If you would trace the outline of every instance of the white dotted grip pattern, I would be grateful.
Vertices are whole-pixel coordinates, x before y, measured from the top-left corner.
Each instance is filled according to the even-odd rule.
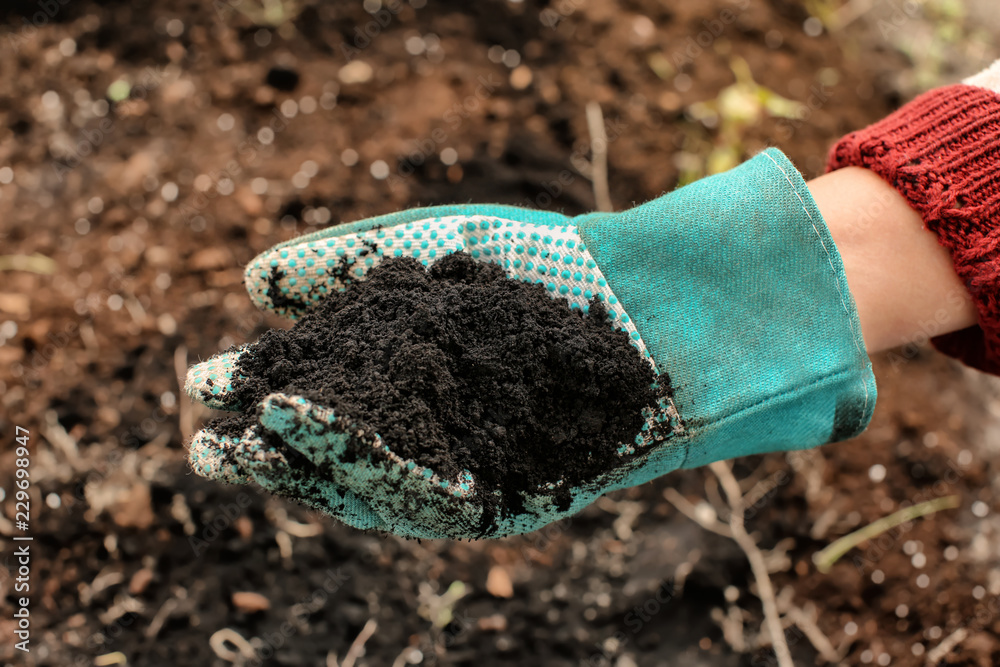
[[[413,257],[425,266],[453,252],[466,251],[475,259],[499,264],[512,279],[541,284],[556,298],[564,298],[571,307],[587,312],[592,298],[602,302],[612,323],[629,334],[633,346],[656,368],[644,342],[573,226],[537,225],[488,215],[438,217],[339,237],[308,241],[269,250],[256,258],[247,268],[245,279],[247,290],[259,307],[293,318],[316,303],[331,290],[344,289],[347,283],[360,280],[386,257]],[[279,293],[267,293],[276,287]]]

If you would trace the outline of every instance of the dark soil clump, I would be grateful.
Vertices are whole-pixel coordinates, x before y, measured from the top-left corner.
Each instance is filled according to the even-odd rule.
[[[476,262],[464,253],[455,253],[426,269],[410,258],[388,259],[365,280],[329,297],[290,330],[270,330],[240,358],[237,374],[248,378],[233,384],[237,399],[250,411],[219,427],[239,433],[254,418],[253,406],[272,391],[304,396],[372,427],[395,454],[432,469],[443,479],[454,480],[466,468],[474,475],[487,516],[523,508],[521,493],[564,479],[555,501],[562,506],[570,502],[568,490],[620,465],[619,444],[632,442],[644,424],[643,409],[655,407],[663,389],[654,387],[656,375],[630,344],[628,335],[609,326],[605,311],[596,300],[586,315],[549,296],[541,285],[508,280],[498,266]]]

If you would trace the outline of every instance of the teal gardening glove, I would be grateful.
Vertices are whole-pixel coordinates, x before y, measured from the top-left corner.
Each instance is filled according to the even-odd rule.
[[[423,538],[495,537],[532,531],[576,512],[609,491],[640,484],[675,470],[751,454],[812,447],[853,437],[866,428],[876,402],[875,382],[839,254],[800,174],[781,152],[770,148],[734,170],[707,178],[623,213],[594,213],[576,217],[499,205],[456,205],[415,209],[334,227],[275,246],[256,258],[246,269],[246,286],[258,306],[295,319],[333,290],[364,276],[385,257],[410,256],[428,264],[459,249],[479,260],[500,264],[510,278],[543,283],[553,296],[585,310],[593,298],[603,301],[613,325],[624,330],[659,375],[668,374],[674,393],[646,416],[650,427],[621,448],[631,454],[619,467],[572,492],[571,506],[561,512],[552,500],[551,488],[524,489],[524,511],[501,513],[487,533],[481,527],[482,508],[473,477],[445,481],[415,463],[399,459],[375,432],[367,434],[368,457],[343,456],[365,415],[345,416],[296,396],[273,393],[259,404],[257,422],[236,440],[204,428],[191,442],[190,461],[196,473],[231,483],[255,482],[278,495],[293,497],[352,526]],[[214,408],[233,409],[230,384],[239,349],[191,367],[187,379],[187,393]],[[283,273],[277,294],[266,280],[275,269]],[[286,457],[281,447],[291,447],[306,458]],[[347,261],[350,271],[330,273]]]

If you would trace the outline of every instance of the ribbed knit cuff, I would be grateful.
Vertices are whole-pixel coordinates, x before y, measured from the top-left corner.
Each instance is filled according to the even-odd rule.
[[[1000,375],[1000,200],[1000,94],[974,85],[952,85],[925,93],[881,121],[841,139],[830,151],[827,171],[853,165],[868,168],[895,187],[921,215],[927,228],[936,234],[940,243],[949,249],[956,271],[977,308],[979,325],[934,338],[932,342],[941,351],[983,371]]]

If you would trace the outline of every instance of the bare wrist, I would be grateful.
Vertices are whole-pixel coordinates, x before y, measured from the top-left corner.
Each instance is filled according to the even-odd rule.
[[[871,171],[857,167],[846,167],[810,181],[808,186],[828,226],[842,258],[849,286],[856,303],[867,350],[872,353],[969,327],[976,323],[976,310],[965,287],[956,274],[949,253],[924,226],[920,216],[895,189]]]

